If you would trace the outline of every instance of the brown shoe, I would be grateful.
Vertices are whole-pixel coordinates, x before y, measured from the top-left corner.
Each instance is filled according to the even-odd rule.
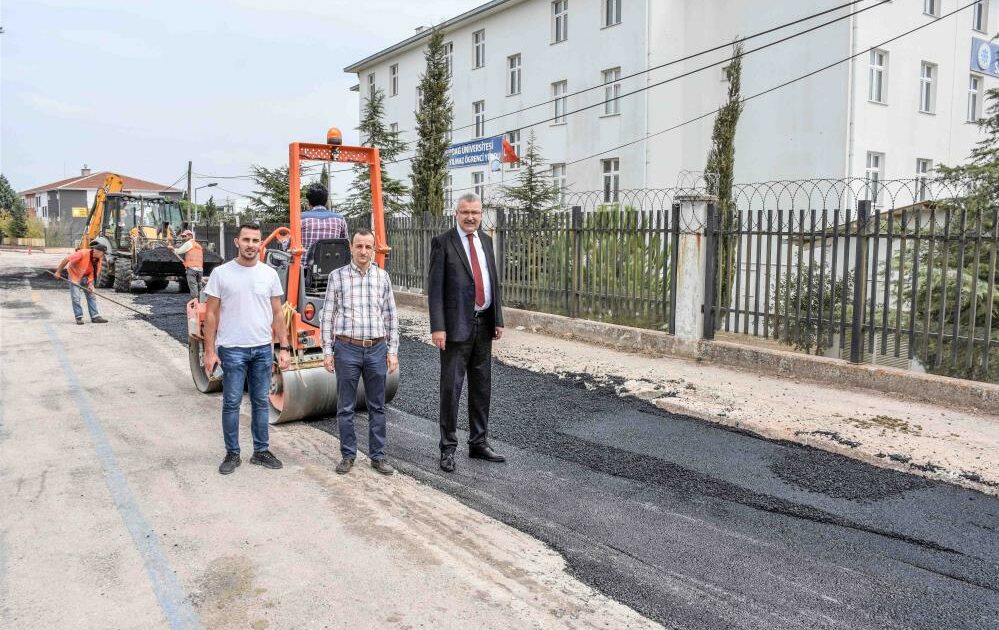
[[[387,461],[385,458],[377,460],[371,460],[371,467],[378,472],[384,475],[390,475],[394,474],[395,470]]]
[[[348,458],[344,457],[334,470],[338,474],[345,474],[349,472],[352,468],[354,464],[355,458]]]
[[[107,320],[101,316],[98,316],[91,319],[92,323],[96,323],[100,324],[104,323],[108,323],[108,320]]]

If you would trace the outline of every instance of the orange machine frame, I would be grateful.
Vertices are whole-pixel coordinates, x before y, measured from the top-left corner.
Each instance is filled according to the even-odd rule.
[[[287,301],[294,308],[293,327],[290,342],[293,348],[297,350],[301,347],[301,334],[311,335],[316,343],[321,344],[319,329],[303,321],[298,305],[300,272],[304,250],[302,242],[301,221],[301,162],[305,160],[367,164],[370,169],[370,179],[376,264],[383,269],[390,249],[387,244],[382,197],[379,150],[375,147],[363,147],[294,142],[289,145],[289,227],[279,227],[260,244],[260,259],[265,259],[267,245],[274,239],[285,235],[290,236],[289,254],[293,255],[288,274]]]

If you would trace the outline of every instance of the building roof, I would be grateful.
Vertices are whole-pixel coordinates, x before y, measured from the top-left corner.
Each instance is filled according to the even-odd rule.
[[[19,192],[18,194],[23,196],[36,193],[57,190],[82,190],[97,189],[102,186],[107,175],[112,172],[102,171],[85,176],[77,176],[61,180]],[[179,189],[125,175],[119,175],[123,181],[125,191],[134,191],[138,190],[162,192],[183,192]]]
[[[344,68],[344,72],[355,73],[362,69],[370,66],[384,57],[389,56],[416,46],[425,39],[429,38],[432,28],[424,28],[412,36]],[[492,0],[486,3],[441,23],[436,27],[445,32],[465,22],[491,14],[507,8],[505,5],[521,2],[524,0]]]

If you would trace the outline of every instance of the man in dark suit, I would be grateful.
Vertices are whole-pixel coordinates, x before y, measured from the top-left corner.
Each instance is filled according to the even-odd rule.
[[[474,193],[459,197],[455,210],[457,227],[433,238],[431,246],[428,297],[433,342],[440,350],[441,363],[440,386],[440,468],[448,473],[455,470],[454,454],[457,447],[456,425],[460,397],[466,374],[469,382],[468,402],[469,420],[469,456],[493,462],[504,462],[505,458],[493,450],[487,440],[491,379],[491,343],[503,336],[500,280],[490,237],[479,230],[482,218],[481,200]]]

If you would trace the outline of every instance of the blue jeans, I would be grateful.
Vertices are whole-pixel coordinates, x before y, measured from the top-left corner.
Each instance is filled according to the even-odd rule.
[[[248,386],[252,411],[251,430],[255,453],[268,449],[269,394],[272,374],[273,352],[271,344],[253,347],[218,347],[217,352],[223,368],[223,389],[222,426],[226,450],[238,453],[240,449],[238,436],[239,430],[239,412],[243,394],[244,383],[248,381]]]
[[[96,297],[93,293],[84,290],[74,284],[70,284],[70,296],[75,317],[78,321],[83,319],[83,313],[81,305],[81,294],[85,295],[89,313],[91,320],[99,316],[98,307]],[[89,277],[85,275],[78,284],[84,287],[89,287]]]
[[[337,340],[334,345],[334,359],[337,382],[337,417],[342,457],[353,459],[356,455],[356,437],[354,427],[354,411],[359,380],[363,375],[365,391],[365,400],[369,418],[369,456],[373,461],[385,458],[386,426],[384,406],[387,371],[387,343],[383,341],[370,348],[364,348]]]

